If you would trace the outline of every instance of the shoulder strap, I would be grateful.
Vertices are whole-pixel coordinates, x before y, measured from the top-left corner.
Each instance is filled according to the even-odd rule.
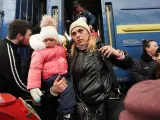
[[[113,81],[114,88],[118,89],[120,87],[116,76],[111,63],[108,59],[107,61],[104,57],[104,61],[105,63],[108,68],[108,70],[109,70],[112,77]]]

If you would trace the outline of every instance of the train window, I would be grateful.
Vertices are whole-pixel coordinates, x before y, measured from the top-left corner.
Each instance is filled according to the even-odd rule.
[[[56,21],[58,21],[58,6],[52,6],[52,12],[51,10],[52,16]]]

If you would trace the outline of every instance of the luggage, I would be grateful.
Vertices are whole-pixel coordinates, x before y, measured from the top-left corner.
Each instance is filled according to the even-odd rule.
[[[32,107],[28,104],[21,98],[19,97],[18,99],[10,94],[6,93],[0,93],[0,120],[40,120],[39,116],[37,114]]]

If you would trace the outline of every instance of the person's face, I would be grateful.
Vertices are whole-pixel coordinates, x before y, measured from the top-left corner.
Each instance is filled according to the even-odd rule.
[[[71,32],[71,36],[76,45],[84,45],[88,42],[90,34],[89,33],[85,28],[81,27],[77,27],[73,28],[73,30]]]
[[[47,38],[44,40],[43,41],[46,46],[46,48],[50,48],[55,46],[57,43],[57,41],[55,39],[51,38]]]
[[[28,29],[27,28],[26,33],[24,36],[20,34],[19,33],[17,40],[18,38],[18,45],[23,46],[28,46],[29,44],[29,40],[31,35],[31,31],[32,30]]]
[[[160,54],[159,52],[156,56],[156,60],[159,65],[160,65]]]
[[[151,56],[155,56],[157,48],[158,48],[158,46],[157,42],[153,41],[150,42],[150,47],[146,48],[147,53]]]
[[[82,11],[81,10],[81,6],[79,5],[75,7],[75,10],[78,12]]]

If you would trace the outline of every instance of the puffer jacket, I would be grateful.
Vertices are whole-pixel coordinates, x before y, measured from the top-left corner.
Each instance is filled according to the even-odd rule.
[[[132,73],[133,79],[135,82],[138,82],[146,80],[153,79],[151,80],[155,79],[155,75],[154,74],[156,66],[156,61],[152,59],[153,58],[146,53],[143,53],[140,59],[135,61],[134,62],[132,69]]]
[[[41,74],[43,78],[43,80],[45,80],[55,74],[63,74],[67,73],[68,65],[66,57],[67,55],[66,49],[61,45],[57,45],[53,48],[47,48],[39,50],[35,50],[32,55],[30,66],[29,72],[28,75],[28,80],[27,89],[36,88],[40,88],[41,86]]]
[[[74,53],[74,55],[71,59],[71,71],[72,75],[76,90],[76,92],[79,96],[85,103],[89,105],[98,104],[105,100],[109,95],[112,87],[113,79],[112,81],[111,71],[113,71],[113,69],[111,70],[108,68],[107,67],[104,60],[105,59],[109,62],[111,62],[119,67],[123,69],[128,69],[132,67],[133,62],[131,58],[126,53],[125,55],[125,59],[120,61],[114,56],[109,57],[111,58],[103,58],[101,54],[97,51],[93,52],[83,51],[76,49]],[[100,41],[97,41],[97,49],[99,49],[104,44]]]
[[[96,18],[92,13],[87,10],[82,10],[84,11],[79,12],[81,13],[73,12],[72,19],[74,21],[81,17],[85,17],[87,20],[87,24],[90,25],[95,26],[96,24]]]

